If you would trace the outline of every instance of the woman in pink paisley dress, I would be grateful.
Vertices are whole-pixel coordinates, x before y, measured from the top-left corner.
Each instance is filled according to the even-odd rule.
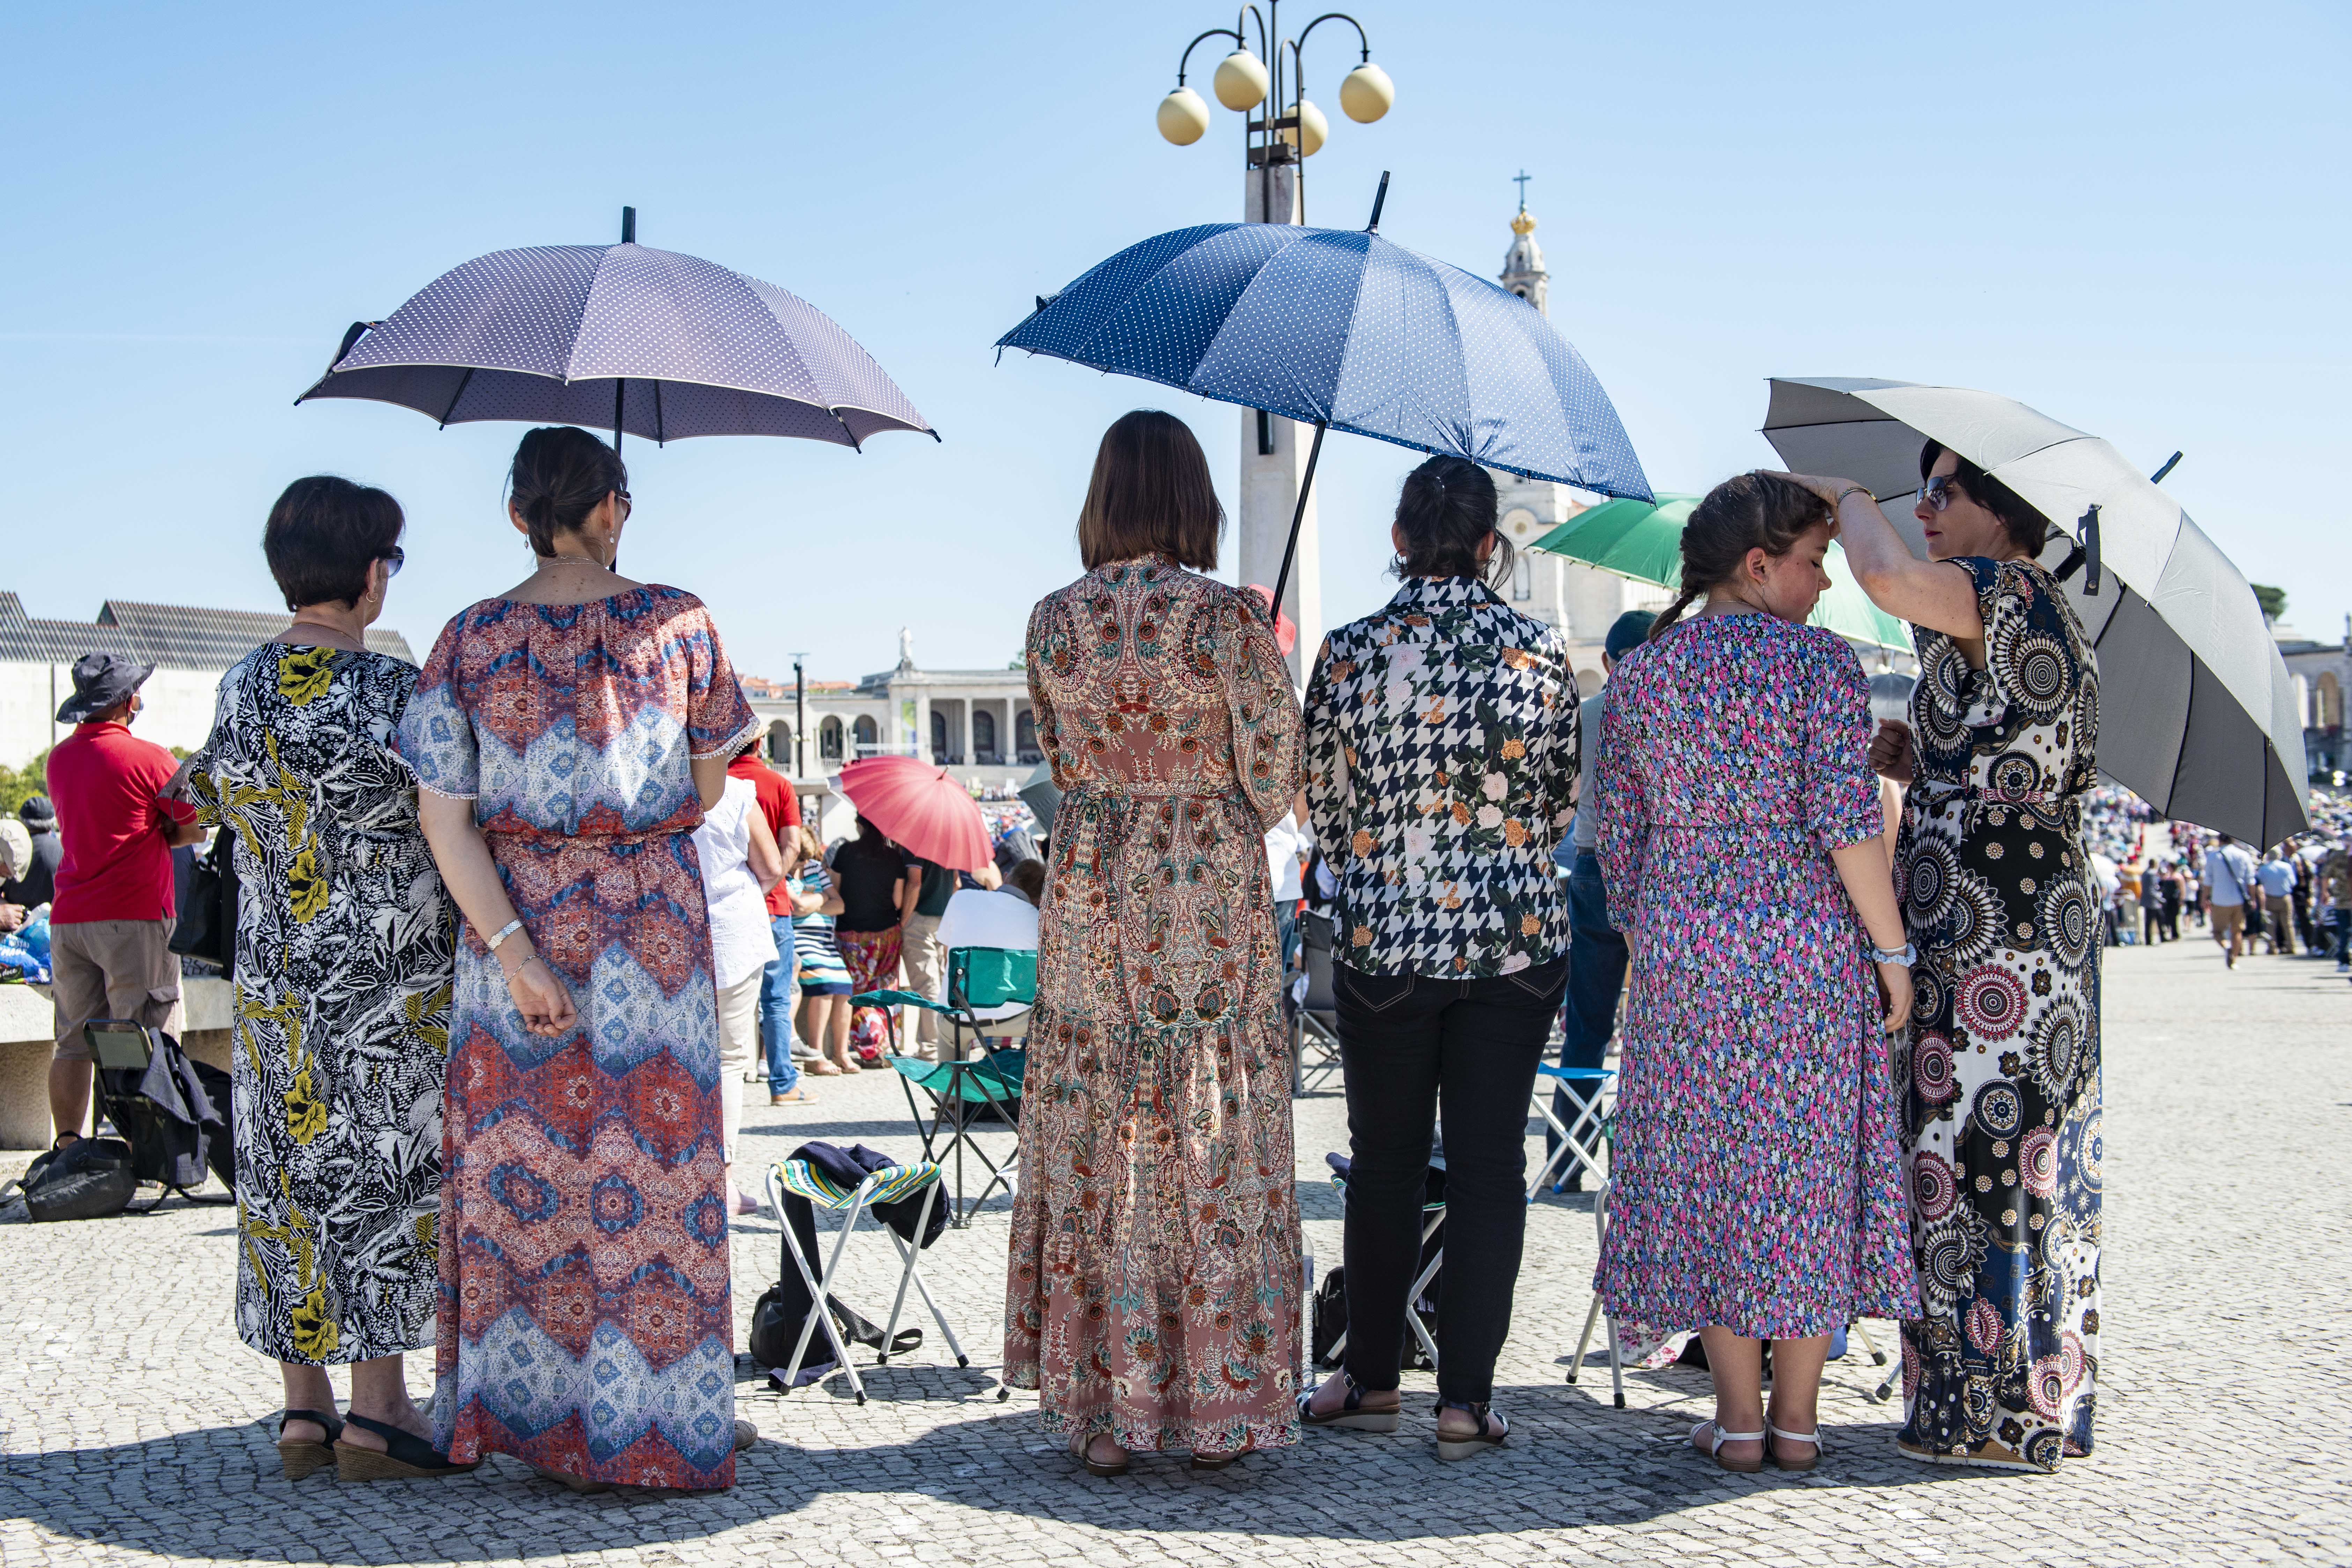
[[[1657,1330],[1700,1330],[1716,1387],[1715,1416],[1694,1430],[1692,1443],[1727,1470],[1810,1469],[1819,1458],[1816,1397],[1830,1334],[1860,1316],[1904,1317],[1916,1310],[1888,1039],[1910,1007],[1909,957],[1885,841],[1885,816],[1869,763],[1868,690],[1857,658],[1836,634],[1802,625],[1828,580],[1820,566],[1833,530],[1826,504],[1786,479],[1749,474],[1719,484],[1693,511],[1684,533],[1682,595],[1612,675],[1598,760],[1599,847],[1612,921],[1632,949],[1619,1109],[1597,1285],[1613,1319]],[[1773,1341],[1772,1407],[1762,1402],[1760,1340]]]
[[[1117,420],[1103,439],[1077,531],[1087,574],[1037,604],[1027,629],[1026,662],[1039,742],[1060,789],[1040,927],[1038,1002],[1030,1026],[1021,1163],[1008,1268],[1005,1378],[1013,1386],[1039,1388],[1045,1422],[1095,1474],[1122,1473],[1132,1450],[1191,1450],[1194,1468],[1221,1468],[1246,1451],[1295,1443],[1294,1387],[1301,1287],[1287,1052],[1264,833],[1293,805],[1303,777],[1300,707],[1260,600],[1193,573],[1214,566],[1223,519],[1198,442],[1173,416],[1140,410]]]

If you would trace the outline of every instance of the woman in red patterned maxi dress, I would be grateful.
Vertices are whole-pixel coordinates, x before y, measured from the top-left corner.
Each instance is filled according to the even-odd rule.
[[[1035,606],[1025,647],[1037,735],[1064,795],[1053,821],[1024,1098],[1023,1165],[1010,1253],[1005,1363],[1010,1384],[1039,1388],[1046,1429],[1066,1434],[1093,1471],[1117,1474],[1130,1450],[1191,1449],[1196,1466],[1217,1467],[1242,1452],[1296,1442],[1294,1389],[1301,1285],[1286,1039],[1263,833],[1291,807],[1303,778],[1300,708],[1260,600],[1181,568],[1213,565],[1221,518],[1198,443],[1171,416],[1139,411],[1107,433],[1078,533],[1088,574]]]

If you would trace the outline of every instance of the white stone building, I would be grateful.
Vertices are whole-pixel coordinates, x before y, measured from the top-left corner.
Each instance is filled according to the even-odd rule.
[[[2273,633],[2294,685],[2303,724],[2307,763],[2312,779],[2341,785],[2352,772],[2352,750],[2346,734],[2346,698],[2352,693],[2352,616],[2347,616],[2345,637],[2338,643],[2321,643],[2284,626],[2273,626]]]
[[[1609,627],[1626,609],[1661,609],[1673,599],[1670,593],[1554,556],[1528,551],[1526,546],[1598,501],[1601,498],[1553,481],[1530,479],[1497,471],[1498,528],[1518,552],[1512,578],[1501,592],[1516,609],[1556,627],[1569,642],[1580,691],[1596,691],[1601,682],[1601,650]],[[1522,206],[1510,222],[1515,237],[1507,253],[1500,283],[1548,315],[1549,275],[1541,250],[1533,235],[1538,220]]]
[[[87,652],[109,651],[156,667],[142,689],[144,705],[133,732],[160,745],[194,751],[209,738],[220,678],[237,658],[286,628],[286,616],[107,600],[93,623],[29,618],[17,594],[0,590],[0,765],[21,767],[33,761],[71,730],[55,720],[56,710],[72,694],[71,666]],[[377,627],[367,634],[370,648],[415,663],[415,657],[399,632]]]

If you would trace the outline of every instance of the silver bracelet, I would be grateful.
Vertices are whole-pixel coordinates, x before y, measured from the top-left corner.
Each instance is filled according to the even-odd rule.
[[[1863,494],[1875,505],[1878,498],[1865,488],[1857,484],[1851,484],[1837,492],[1832,503],[1833,512],[1847,497],[1855,494]]]
[[[486,939],[486,945],[494,953],[501,943],[515,932],[522,929],[524,922],[518,917]]]

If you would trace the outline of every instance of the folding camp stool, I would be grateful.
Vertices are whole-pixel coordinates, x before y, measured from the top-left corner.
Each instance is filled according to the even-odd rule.
[[[854,1005],[915,1006],[941,1015],[951,1026],[951,1061],[932,1062],[901,1055],[887,1058],[898,1076],[927,1160],[945,1165],[951,1155],[955,1173],[949,1214],[951,1226],[968,1228],[971,1215],[1001,1185],[1010,1195],[1016,1183],[1019,1145],[1015,1104],[1022,1094],[1026,1053],[1009,1043],[1024,1038],[1032,1014],[1028,1009],[1001,1019],[981,1019],[978,1009],[1035,1002],[1035,952],[1023,950],[956,948],[948,954],[945,1005],[902,989],[866,993],[851,998]],[[1014,1147],[999,1163],[969,1136],[984,1110],[1014,1136]],[[967,1148],[989,1173],[979,1194],[967,1197],[964,1163]],[[928,1124],[913,1092],[919,1087],[932,1104]],[[981,1046],[977,1060],[962,1060],[968,1035]]]
[[[827,1303],[850,1237],[874,1204],[899,1202],[919,1190],[926,1194],[911,1243],[877,1218],[877,1226],[898,1247],[904,1267],[876,1365],[887,1364],[910,1282],[919,1293],[961,1367],[970,1363],[919,1271],[922,1238],[939,1193],[940,1166],[928,1161],[903,1166],[891,1166],[871,1173],[854,1189],[842,1189],[805,1160],[792,1160],[770,1165],[765,1180],[767,1197],[781,1223],[785,1220],[784,1197],[789,1192],[844,1216],[821,1280],[812,1277],[807,1260],[786,1224],[785,1250],[800,1271],[813,1304],[786,1368],[777,1376],[782,1389],[792,1389],[817,1323],[822,1323],[839,1365],[846,1372],[857,1405],[866,1404],[865,1387]]]
[[[1526,1194],[1530,1205],[1571,1157],[1597,1174],[1602,1172],[1608,1142],[1613,1127],[1616,1069],[1568,1068],[1540,1064],[1530,1099],[1534,1110],[1559,1142],[1536,1173]],[[1578,1109],[1573,1120],[1564,1122],[1554,1107],[1558,1089],[1576,1086],[1567,1097]]]
[[[1293,1093],[1316,1092],[1343,1068],[1337,1026],[1337,1003],[1334,982],[1335,928],[1331,915],[1309,910],[1303,914],[1300,933],[1300,973],[1292,980]]]
[[[1602,1318],[1604,1310],[1601,1296],[1596,1288],[1575,1351],[1570,1362],[1566,1382],[1575,1384],[1597,1322]],[[1620,1342],[1613,1317],[1607,1319],[1606,1338],[1615,1406],[1621,1409],[1626,1407]],[[1605,1180],[1595,1193],[1594,1212],[1597,1237],[1604,1248],[1608,1225],[1608,1205],[1612,1184]]]
[[[1405,1321],[1426,1354],[1433,1369],[1438,1365],[1438,1348],[1414,1307],[1442,1268],[1444,1250],[1441,1245],[1412,1283],[1405,1307]],[[1445,1218],[1446,1205],[1443,1200],[1423,1204],[1424,1225],[1421,1240],[1424,1251]],[[1342,1331],[1326,1353],[1330,1364],[1339,1365],[1349,1335]],[[1348,1184],[1346,1178],[1335,1171],[1329,1181],[1345,1196]]]

